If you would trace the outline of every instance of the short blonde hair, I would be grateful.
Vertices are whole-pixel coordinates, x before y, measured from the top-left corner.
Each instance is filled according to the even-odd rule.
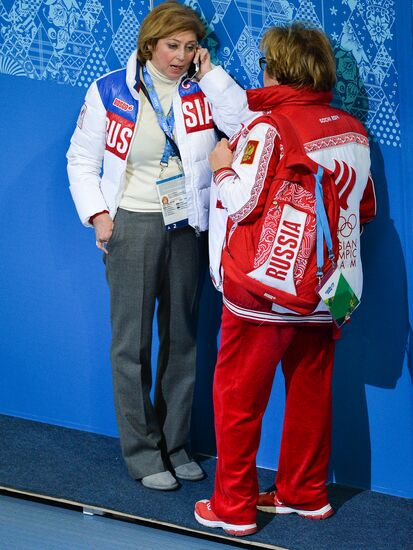
[[[317,91],[327,91],[332,89],[336,82],[336,66],[334,54],[328,38],[320,29],[308,28],[303,23],[295,23],[289,26],[281,27],[274,27],[266,31],[261,42],[261,47],[265,53],[267,64],[266,70],[269,76],[274,78],[281,84],[289,85],[295,88],[310,87]]]
[[[197,13],[191,8],[173,1],[169,1],[159,5],[150,12],[145,18],[142,23],[138,37],[137,44],[137,56],[140,62],[144,63],[152,58],[152,50],[156,45],[159,39],[166,38],[174,34],[187,31],[194,31],[198,41],[203,39],[206,33],[205,26]]]

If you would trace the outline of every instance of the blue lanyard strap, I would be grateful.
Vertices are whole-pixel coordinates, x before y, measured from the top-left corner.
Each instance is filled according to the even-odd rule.
[[[168,138],[166,140],[162,157],[160,164],[167,167],[170,156],[175,156],[175,151],[170,141],[170,140],[174,141],[173,135],[174,121],[174,115],[172,104],[167,115],[165,116],[151,77],[145,65],[143,65],[142,70],[143,78],[149,97],[151,103],[157,118],[160,127]]]
[[[324,254],[324,239],[325,239],[328,251],[328,256],[331,261],[334,261],[334,257],[332,239],[326,212],[323,199],[322,179],[324,170],[321,166],[318,166],[317,173],[314,175],[315,179],[316,214],[316,244],[317,266],[317,277],[319,278],[323,277]]]

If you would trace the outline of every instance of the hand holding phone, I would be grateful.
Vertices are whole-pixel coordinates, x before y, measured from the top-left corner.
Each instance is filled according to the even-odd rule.
[[[191,79],[199,80],[206,74],[213,69],[212,68],[209,51],[205,48],[199,46],[195,54],[193,62],[194,68],[194,73],[191,77]]]

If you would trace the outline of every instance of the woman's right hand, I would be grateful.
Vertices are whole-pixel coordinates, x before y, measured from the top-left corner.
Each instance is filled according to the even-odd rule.
[[[226,168],[231,167],[233,159],[233,151],[229,148],[227,139],[223,138],[216,145],[214,149],[209,156],[209,161],[211,169],[214,172],[222,168]]]
[[[96,242],[96,246],[106,254],[108,254],[108,251],[105,246],[108,242],[112,235],[113,229],[113,221],[109,214],[103,213],[94,218],[93,225],[95,230]]]

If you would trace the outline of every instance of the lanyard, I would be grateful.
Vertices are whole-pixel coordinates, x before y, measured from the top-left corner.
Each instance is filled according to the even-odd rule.
[[[316,215],[316,245],[317,267],[317,276],[319,279],[323,276],[324,252],[323,240],[325,239],[327,247],[329,259],[333,262],[334,258],[333,248],[331,234],[323,199],[323,191],[321,182],[324,170],[321,166],[318,166],[318,170],[314,177],[315,177]]]
[[[165,143],[163,154],[160,163],[163,167],[168,165],[168,161],[171,156],[175,156],[176,151],[170,141],[174,142],[173,136],[174,120],[173,104],[171,107],[167,115],[165,116],[151,77],[145,65],[143,65],[142,68],[143,79],[149,98],[148,98],[154,110],[160,127],[166,135],[167,139]]]

